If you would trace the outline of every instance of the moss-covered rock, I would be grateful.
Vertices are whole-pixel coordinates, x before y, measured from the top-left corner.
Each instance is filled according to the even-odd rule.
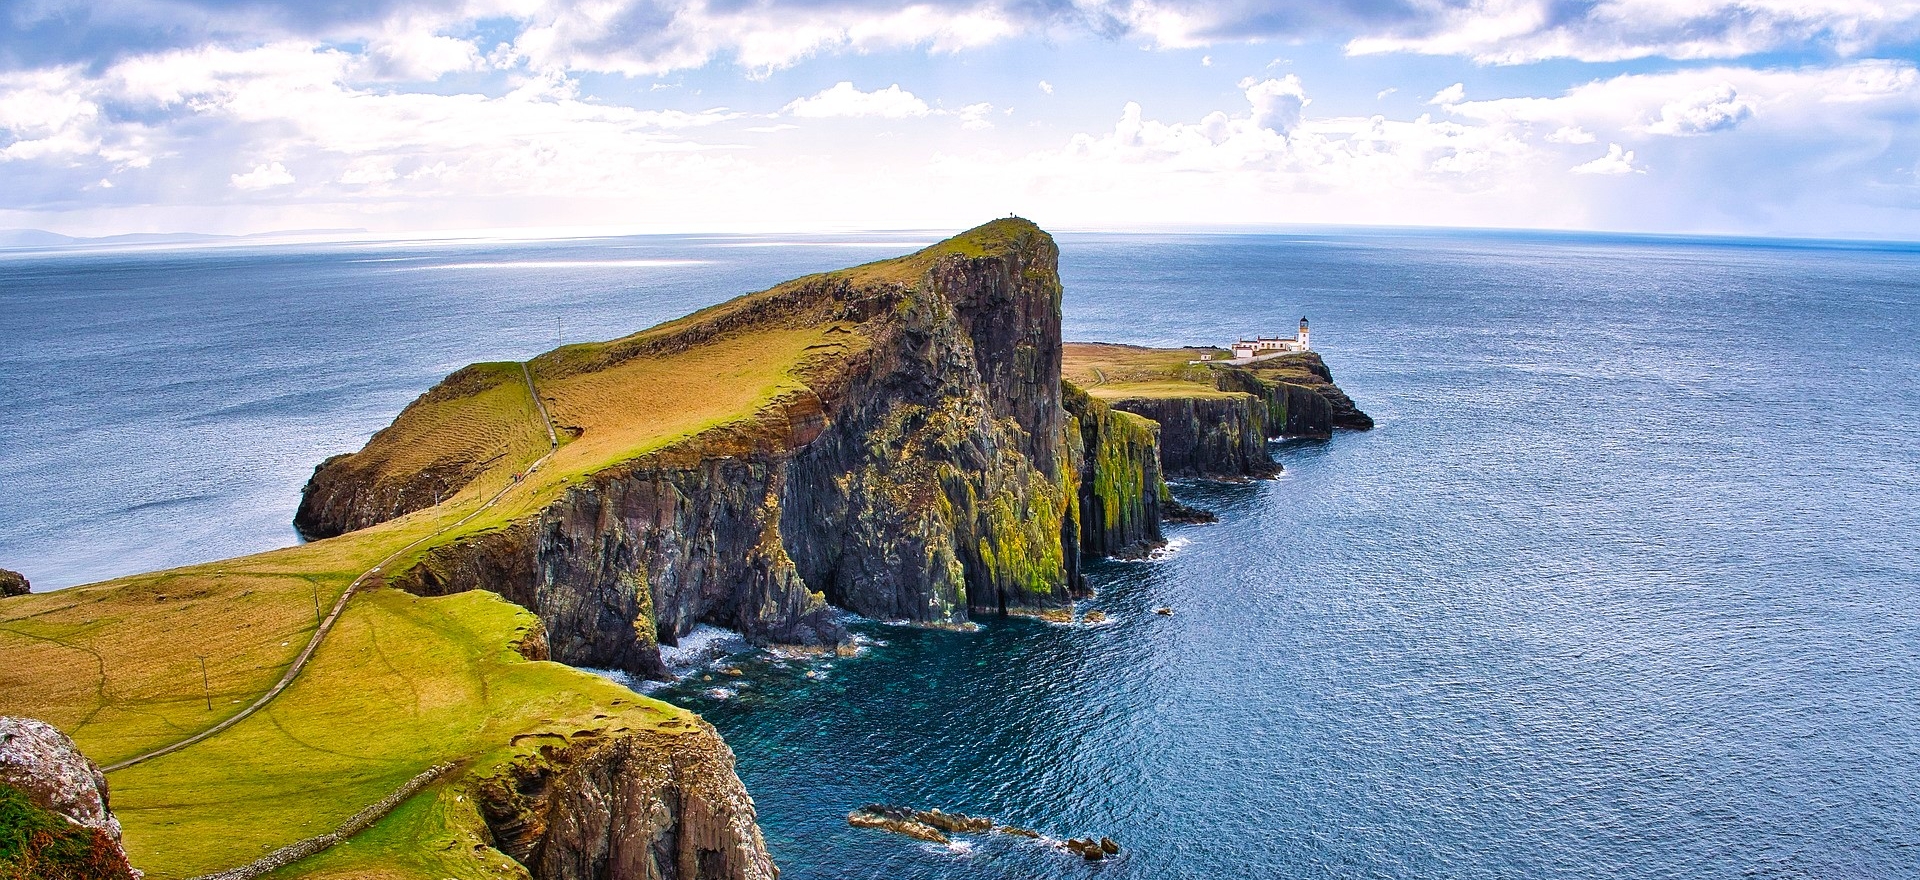
[[[46,723],[27,718],[0,717],[0,880],[136,880],[140,875],[129,866],[121,841],[121,828],[111,811],[105,775],[69,739]]]

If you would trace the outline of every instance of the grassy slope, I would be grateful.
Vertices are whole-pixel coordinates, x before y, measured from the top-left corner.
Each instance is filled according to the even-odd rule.
[[[1067,343],[1063,354],[1063,376],[1095,397],[1106,400],[1153,397],[1229,397],[1238,392],[1222,392],[1216,389],[1209,367],[1187,363],[1211,352],[1217,358],[1231,355],[1219,349],[1203,348],[1158,349],[1124,345],[1088,343]]]
[[[561,348],[532,362],[536,380],[556,423],[585,429],[546,465],[517,483],[513,478],[545,451],[545,434],[521,383],[491,382],[475,394],[439,400],[380,435],[393,466],[420,467],[435,461],[485,462],[471,483],[437,506],[326,541],[0,602],[0,713],[43,718],[70,734],[89,755],[105,765],[203,730],[249,703],[282,675],[316,626],[315,603],[328,608],[356,575],[416,540],[435,546],[533,514],[583,476],[751,415],[764,404],[802,386],[805,372],[859,348],[865,340],[813,320],[728,322],[807,285],[912,284],[944,253],[989,253],[1023,227],[1001,220],[908,257],[789,282],[616,341]],[[679,711],[562,665],[524,661],[506,647],[533,618],[491,595],[471,594],[429,600],[378,589],[356,599],[300,679],[267,709],[205,743],[113,774],[114,798],[134,863],[156,880],[186,877],[240,865],[278,846],[322,832],[437,762],[460,759],[483,768],[508,760],[515,733],[677,723]],[[339,850],[284,870],[281,875],[430,878],[496,876],[501,866],[473,853],[477,819],[454,785],[442,782]],[[502,501],[472,521],[438,535],[504,488]],[[200,657],[205,655],[213,709],[203,698]]]

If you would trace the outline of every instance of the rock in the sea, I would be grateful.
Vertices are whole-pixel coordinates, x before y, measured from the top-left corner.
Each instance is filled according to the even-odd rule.
[[[1154,609],[1155,614],[1163,616],[1170,616],[1173,612],[1170,607],[1161,606]]]
[[[0,598],[29,594],[31,588],[28,579],[23,575],[15,571],[0,569]]]
[[[0,717],[0,877],[40,880],[138,880],[141,874],[130,867],[122,844],[120,825],[111,812],[106,777],[94,763],[81,754],[72,741],[49,724],[28,718]]]
[[[920,821],[921,812],[907,808],[887,805],[871,804],[850,813],[846,819],[851,826],[887,831],[934,843],[947,844],[950,840],[946,833],[926,822]]]
[[[1108,615],[1100,611],[1095,610],[1086,612],[1082,619],[1083,623],[1090,626],[1102,624],[1108,621]]]

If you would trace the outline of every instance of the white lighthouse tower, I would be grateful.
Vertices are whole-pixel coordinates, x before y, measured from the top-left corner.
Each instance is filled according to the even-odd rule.
[[[1297,337],[1297,350],[1302,351],[1310,350],[1309,337],[1309,328],[1308,319],[1304,316],[1300,319]]]

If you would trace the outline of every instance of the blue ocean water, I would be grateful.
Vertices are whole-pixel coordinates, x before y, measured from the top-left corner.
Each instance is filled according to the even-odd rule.
[[[878,643],[859,659],[748,662],[748,677],[695,678],[664,695],[699,709],[727,735],[785,878],[1677,878],[1920,877],[1920,343],[1920,253],[1910,248],[1569,236],[1334,232],[1267,236],[1061,236],[1068,337],[1154,344],[1212,341],[1313,318],[1315,343],[1378,429],[1276,447],[1287,473],[1274,482],[1176,487],[1222,522],[1173,530],[1177,551],[1159,562],[1094,565],[1095,607],[1115,621],[1089,630],[997,619],[972,634],[864,626]],[[285,543],[296,488],[319,457],[351,448],[445,371],[471,360],[527,356],[561,338],[605,338],[795,274],[909,249],[910,242],[657,237],[569,242],[242,249],[0,257],[0,562],[51,586]],[[845,812],[873,800],[991,815],[1054,835],[1110,834],[1127,849],[1119,861],[1088,866],[1038,844],[987,837],[950,849],[846,826]]]

